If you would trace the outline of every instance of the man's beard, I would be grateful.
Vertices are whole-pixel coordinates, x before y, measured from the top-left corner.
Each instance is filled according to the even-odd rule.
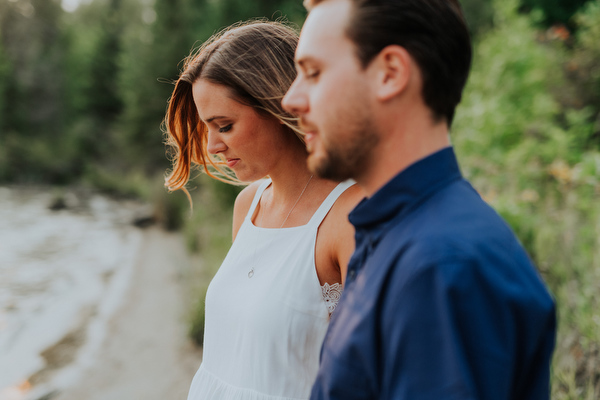
[[[364,170],[368,165],[372,150],[377,144],[379,140],[375,126],[368,116],[364,116],[346,129],[346,134],[328,142],[322,142],[324,155],[318,158],[313,153],[309,157],[308,167],[313,173],[322,178],[340,182],[352,178],[356,179]]]

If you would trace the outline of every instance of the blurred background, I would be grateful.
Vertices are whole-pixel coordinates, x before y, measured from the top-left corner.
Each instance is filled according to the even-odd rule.
[[[299,0],[0,0],[0,399],[84,399],[175,398],[184,396],[201,355],[196,345],[202,342],[203,300],[207,284],[230,245],[231,206],[239,189],[212,181],[198,173],[190,185],[194,206],[192,211],[183,193],[168,194],[162,184],[168,165],[161,122],[183,58],[211,34],[234,22],[254,17],[285,18],[300,27],[306,14]],[[559,331],[552,371],[552,399],[600,399],[600,0],[461,0],[474,40],[473,70],[451,131],[463,172],[485,199],[510,223],[536,264],[558,303]],[[108,372],[121,374],[130,386],[118,386]],[[157,364],[156,380],[139,369]],[[167,350],[160,343],[172,343]]]

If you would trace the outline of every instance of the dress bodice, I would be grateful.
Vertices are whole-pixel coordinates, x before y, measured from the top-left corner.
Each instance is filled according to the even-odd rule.
[[[341,193],[354,183],[349,181],[339,184],[322,203],[306,225],[276,229],[256,227],[251,218],[263,192],[271,181],[265,180],[258,189],[251,206],[223,263],[208,288],[205,306],[205,329],[203,362],[193,381],[188,400],[231,399],[246,400],[307,399],[317,371],[320,349],[329,321],[328,305],[318,278],[315,265],[315,243],[319,226]]]

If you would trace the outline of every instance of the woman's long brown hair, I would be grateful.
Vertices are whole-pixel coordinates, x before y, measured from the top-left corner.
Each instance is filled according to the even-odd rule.
[[[169,148],[169,156],[173,165],[172,169],[165,178],[165,186],[170,190],[184,189],[194,166],[201,166],[208,175],[216,179],[233,184],[243,184],[225,165],[224,160],[207,153],[207,127],[199,117],[192,95],[192,85],[200,78],[229,88],[234,96],[240,103],[250,106],[263,115],[276,118],[302,141],[302,134],[298,128],[297,119],[282,109],[281,100],[295,78],[296,74],[294,55],[299,36],[295,30],[280,22],[268,22],[260,20],[237,24],[222,31],[212,37],[197,50],[192,52],[184,61],[183,71],[177,81],[169,102],[164,124],[166,131],[166,141]]]

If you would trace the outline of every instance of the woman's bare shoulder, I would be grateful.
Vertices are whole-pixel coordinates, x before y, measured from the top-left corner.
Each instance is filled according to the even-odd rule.
[[[250,184],[241,191],[237,196],[234,204],[233,217],[233,221],[232,234],[234,241],[237,234],[243,222],[243,221],[249,210],[255,195],[257,191],[263,180],[259,180]]]
[[[317,239],[319,247],[323,251],[326,256],[325,260],[331,260],[331,263],[322,263],[323,266],[328,265],[332,273],[340,274],[342,282],[344,284],[347,270],[347,264],[354,249],[354,228],[348,219],[348,215],[354,208],[364,197],[364,193],[361,188],[354,184],[343,192],[338,198],[321,225]],[[319,276],[325,278],[328,273],[327,268],[319,268],[318,264]]]
[[[348,215],[365,196],[365,194],[361,188],[356,184],[354,184],[344,191],[339,197],[335,203],[332,208],[331,213],[334,219],[341,218],[347,220]]]
[[[259,187],[263,180],[260,180],[253,182],[247,186],[237,195],[234,206],[234,213],[238,209],[247,213],[250,207],[254,197]]]

